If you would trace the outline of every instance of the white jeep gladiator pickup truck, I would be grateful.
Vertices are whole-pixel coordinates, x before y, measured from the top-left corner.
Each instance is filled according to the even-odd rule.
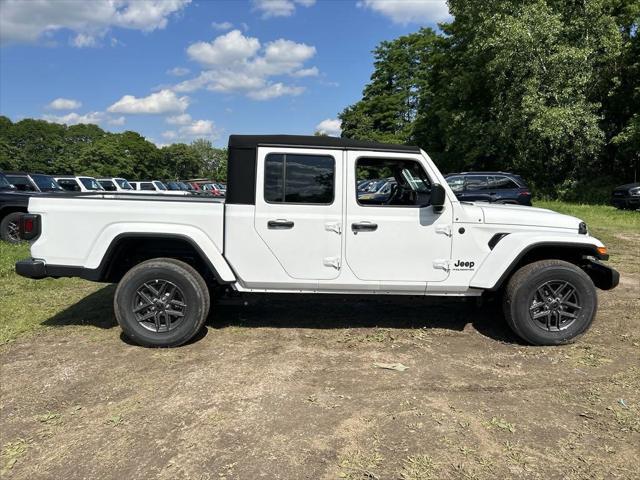
[[[579,219],[535,207],[459,202],[428,155],[417,147],[382,144],[328,137],[232,135],[229,140],[228,187],[226,202],[207,197],[176,197],[107,193],[31,197],[21,224],[21,234],[32,241],[30,259],[16,263],[17,274],[32,278],[75,276],[99,282],[118,282],[114,303],[116,318],[127,336],[144,346],[176,346],[187,342],[202,328],[210,308],[210,292],[273,293],[393,294],[443,296],[477,296],[492,292],[503,293],[505,319],[517,335],[535,345],[554,345],[568,342],[589,329],[597,309],[596,287],[607,290],[618,285],[619,273],[599,261],[608,259],[606,248]],[[356,185],[364,179],[396,179],[388,195],[359,195]]]

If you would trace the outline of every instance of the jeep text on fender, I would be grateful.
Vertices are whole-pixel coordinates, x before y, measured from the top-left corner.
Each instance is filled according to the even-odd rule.
[[[618,285],[618,272],[599,262],[608,258],[604,244],[589,235],[585,224],[576,218],[532,207],[459,202],[427,154],[417,147],[382,144],[328,137],[232,135],[229,140],[228,190],[226,202],[204,197],[144,196],[118,193],[80,194],[69,197],[45,195],[29,199],[29,214],[22,217],[23,237],[36,240],[31,247],[32,258],[15,264],[18,274],[33,278],[76,276],[95,281],[118,283],[114,303],[117,319],[127,336],[146,346],[177,346],[189,340],[203,325],[210,309],[210,287],[218,286],[240,294],[267,293],[401,294],[443,296],[476,296],[498,290],[504,293],[504,314],[513,331],[528,342],[543,345],[567,343],[590,327],[598,306],[594,286],[608,290]],[[362,193],[357,186],[377,178],[379,191]]]

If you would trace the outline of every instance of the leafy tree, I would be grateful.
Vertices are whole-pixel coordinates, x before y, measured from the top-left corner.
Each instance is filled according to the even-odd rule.
[[[190,146],[183,143],[179,143],[163,147],[160,151],[162,158],[162,163],[167,173],[164,178],[173,179],[187,179],[196,176],[202,171],[203,167],[202,158],[198,155],[197,151]]]

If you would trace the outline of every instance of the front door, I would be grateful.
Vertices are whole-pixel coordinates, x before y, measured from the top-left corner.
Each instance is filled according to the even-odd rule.
[[[427,173],[421,155],[382,153],[366,153],[351,151],[347,153],[346,223],[345,227],[346,243],[346,262],[357,278],[368,281],[374,280],[389,285],[405,282],[439,282],[448,278],[448,271],[442,268],[450,258],[452,214],[451,204],[447,202],[442,212],[436,212],[430,204],[430,190],[432,181]],[[356,185],[360,180],[385,178],[394,185],[389,196],[371,196],[357,192]]]
[[[258,234],[278,261],[282,268],[291,278],[309,280],[328,280],[339,276],[342,260],[342,161],[343,151],[318,149],[310,153],[308,149],[261,147],[258,151],[256,198],[254,225]]]

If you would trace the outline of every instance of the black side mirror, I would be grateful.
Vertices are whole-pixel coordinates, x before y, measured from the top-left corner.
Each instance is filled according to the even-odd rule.
[[[433,184],[431,190],[431,200],[430,202],[433,207],[434,212],[438,213],[442,212],[446,197],[446,193],[444,187],[439,184]]]

